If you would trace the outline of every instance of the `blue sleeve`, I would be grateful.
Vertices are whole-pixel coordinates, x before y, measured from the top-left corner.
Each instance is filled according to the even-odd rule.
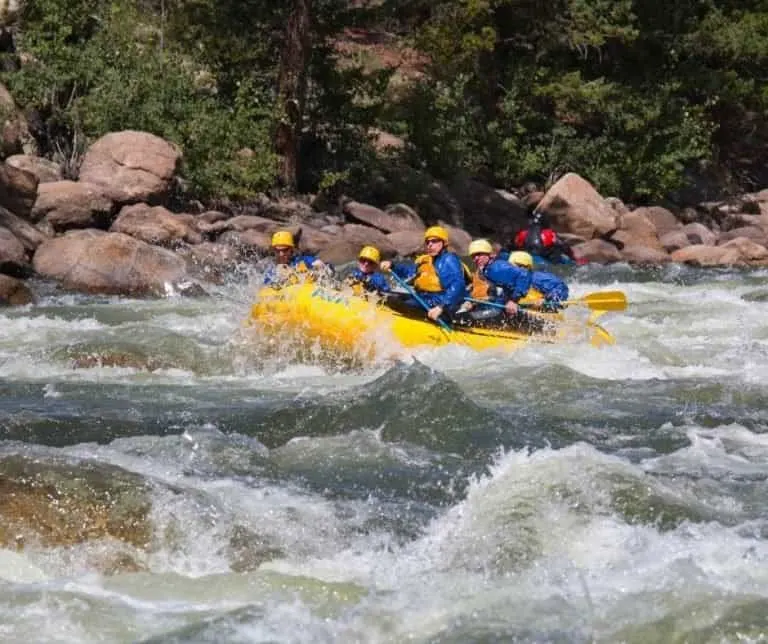
[[[392,266],[392,272],[396,274],[401,280],[407,281],[411,279],[416,275],[417,269],[415,264],[411,263],[399,263]]]
[[[263,279],[263,285],[270,285],[274,283],[276,276],[276,271],[274,266],[270,266],[264,274]]]
[[[452,253],[445,253],[436,260],[435,264],[436,270],[439,276],[441,284],[444,290],[438,297],[441,306],[450,309],[454,309],[458,307],[464,299],[464,295],[466,288],[462,263],[458,256]]]
[[[369,283],[376,291],[383,293],[390,291],[390,287],[389,283],[384,275],[380,272],[377,272],[371,275]]]
[[[510,251],[506,250],[507,249],[503,249],[501,250],[500,250],[496,257],[496,259],[503,261],[509,261]]]
[[[526,295],[531,285],[531,272],[512,265],[507,262],[496,260],[489,265],[485,273],[485,277],[494,284],[502,288],[506,297],[516,302]]]
[[[568,300],[569,290],[565,282],[555,275],[544,271],[537,271],[532,274],[532,286],[541,292],[547,300],[556,301],[563,301]]]

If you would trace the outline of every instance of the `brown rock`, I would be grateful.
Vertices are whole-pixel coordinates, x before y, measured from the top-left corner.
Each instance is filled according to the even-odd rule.
[[[32,221],[46,220],[55,231],[62,231],[74,228],[106,228],[112,216],[112,201],[103,194],[98,186],[82,182],[66,181],[57,181],[40,184],[36,200],[31,213]]]
[[[342,236],[344,240],[349,242],[356,247],[355,254],[365,245],[372,245],[377,247],[382,254],[387,255],[395,254],[395,248],[392,246],[388,236],[377,229],[357,224],[346,224],[342,230]]]
[[[681,229],[686,235],[691,245],[699,245],[714,246],[717,238],[715,234],[701,223],[696,222],[687,224]]]
[[[673,213],[665,208],[658,206],[642,207],[633,211],[635,214],[643,216],[655,227],[658,237],[661,237],[669,232],[680,229],[682,224]]]
[[[525,204],[520,199],[509,193],[502,193],[478,181],[464,179],[455,181],[450,187],[451,192],[460,206],[464,216],[460,219],[447,222],[455,226],[472,230],[472,234],[479,236],[497,236],[504,239],[511,237],[515,232],[527,224],[527,210]],[[467,247],[462,243],[464,251]]]
[[[630,212],[629,207],[620,199],[616,197],[606,197],[605,202],[614,210],[617,215],[622,215]]]
[[[718,246],[721,248],[732,249],[737,249],[743,259],[748,261],[761,260],[768,258],[768,249],[764,246],[747,237],[736,237]]]
[[[37,152],[37,147],[33,136],[31,136],[26,118],[23,113],[18,107],[13,97],[4,84],[0,83],[0,113],[2,117],[2,130],[0,134],[0,154],[4,158],[8,156],[25,152],[33,154]]]
[[[0,226],[3,226],[10,230],[22,244],[27,251],[34,251],[42,242],[46,240],[49,236],[38,230],[26,221],[15,215],[1,206],[0,209]]]
[[[176,246],[183,242],[194,244],[200,243],[202,239],[201,235],[190,225],[193,219],[191,215],[175,215],[162,206],[151,207],[146,204],[137,204],[129,206],[124,206],[110,228],[110,232],[127,234],[151,244],[166,246]]]
[[[183,257],[187,260],[189,273],[194,277],[211,282],[221,283],[227,274],[234,270],[241,259],[240,255],[234,247],[225,244],[208,242],[188,246],[183,246],[177,251],[178,255]]]
[[[601,239],[592,239],[584,243],[573,246],[574,253],[579,259],[583,258],[590,262],[603,263],[601,264],[618,262],[622,261],[622,255],[615,245]]]
[[[644,211],[639,209],[625,214],[618,217],[619,229],[611,235],[611,239],[618,241],[623,246],[643,246],[661,253],[666,254],[659,240],[656,228]]]
[[[423,231],[408,230],[388,234],[387,238],[392,247],[394,248],[397,255],[401,257],[409,257],[423,252],[424,246],[424,236]]]
[[[689,240],[687,235],[681,230],[674,230],[667,233],[660,238],[660,242],[663,248],[669,253],[688,246],[692,243]]]
[[[63,177],[61,166],[59,164],[44,158],[33,155],[20,154],[10,156],[6,159],[5,163],[10,166],[30,173],[35,176],[40,184],[50,182],[61,181]]]
[[[762,246],[768,245],[768,236],[763,228],[754,226],[747,226],[733,229],[726,232],[721,232],[717,238],[717,245],[722,245],[731,240],[741,237],[747,238]]]
[[[624,247],[621,252],[622,259],[632,264],[641,265],[656,265],[670,262],[671,258],[667,252],[653,248],[635,244],[629,244]]]
[[[21,217],[28,217],[36,198],[38,181],[35,175],[29,172],[5,163],[0,166],[0,205]]]
[[[138,202],[161,203],[167,199],[170,190],[171,182],[181,158],[180,152],[175,146],[160,138],[146,132],[124,131],[107,134],[92,144],[85,154],[80,170],[80,180],[100,187],[105,195],[117,203],[134,203]]]
[[[135,295],[164,295],[167,291],[167,284],[174,284],[187,278],[185,260],[171,251],[149,244],[122,233],[107,233],[99,230],[90,229],[79,231],[73,231],[45,242],[37,250],[33,259],[34,268],[41,275],[59,280],[67,288],[95,293]]]
[[[0,305],[22,306],[33,302],[34,298],[32,293],[23,281],[6,275],[0,274]]]
[[[739,250],[732,248],[725,248],[722,246],[712,246],[696,244],[675,251],[670,255],[673,262],[691,264],[701,266],[734,265],[743,263]]]
[[[360,250],[360,244],[347,239],[342,238],[332,242],[320,251],[318,256],[322,261],[338,266],[355,260]]]
[[[269,252],[271,241],[271,234],[266,233],[255,229],[247,229],[242,231],[230,230],[222,234],[217,241],[221,243],[236,249],[246,257],[255,254],[263,255]]]
[[[30,266],[24,246],[22,244],[11,231],[4,227],[0,227],[0,272],[13,275],[22,276],[30,273]]]
[[[557,229],[587,238],[611,234],[618,227],[616,212],[594,188],[591,184],[576,174],[568,173],[553,185],[539,204],[538,211],[548,215]]]
[[[415,212],[408,208],[401,205],[393,207],[387,212],[370,205],[354,201],[349,201],[343,205],[343,212],[354,221],[362,223],[387,233],[411,229],[424,230],[424,224]]]

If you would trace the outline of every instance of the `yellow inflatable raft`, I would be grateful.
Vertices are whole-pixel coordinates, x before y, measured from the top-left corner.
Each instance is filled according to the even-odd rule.
[[[393,310],[381,303],[377,296],[361,296],[311,283],[304,283],[277,288],[263,287],[251,309],[249,323],[272,337],[277,335],[303,339],[318,350],[353,354],[396,353],[397,349],[452,344],[464,345],[475,350],[496,349],[514,349],[532,341],[547,343],[585,339],[596,345],[614,342],[611,335],[591,320],[567,322],[562,315],[533,314],[545,319],[545,332],[531,333],[508,329],[454,327],[448,331],[425,318],[409,317]]]

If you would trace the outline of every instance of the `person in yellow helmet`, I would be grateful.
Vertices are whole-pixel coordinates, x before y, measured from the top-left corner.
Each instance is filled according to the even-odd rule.
[[[358,265],[351,275],[353,286],[360,285],[366,291],[371,292],[386,293],[391,290],[390,286],[385,276],[380,270],[381,255],[379,250],[373,246],[364,246],[360,251],[358,255]]]
[[[275,265],[269,268],[264,275],[264,285],[275,285],[284,282],[297,274],[306,274],[312,271],[325,271],[331,268],[321,260],[310,254],[303,254],[298,252],[293,234],[286,230],[279,230],[272,235],[271,242],[271,249],[274,255]]]
[[[453,319],[459,324],[466,325],[484,325],[488,323],[499,323],[502,316],[501,308],[490,306],[484,306],[477,301],[481,300],[492,302],[497,299],[497,290],[483,275],[482,271],[494,258],[496,254],[490,241],[483,239],[476,239],[470,243],[468,252],[475,267],[471,277],[471,281],[466,290],[466,299],[457,312]]]
[[[565,282],[552,273],[534,270],[534,259],[530,253],[523,251],[514,251],[510,255],[508,260],[510,264],[524,269],[530,273],[531,279],[530,288],[525,298],[529,306],[547,311],[556,311],[563,307],[562,303],[568,300],[569,290]]]
[[[465,277],[463,265],[459,256],[448,250],[449,235],[443,226],[431,226],[424,232],[425,253],[417,257],[414,264],[405,263],[392,266],[390,262],[382,262],[381,267],[385,271],[391,269],[398,278],[404,281],[411,281],[417,297],[411,297],[399,302],[393,300],[387,303],[400,310],[402,304],[406,309],[427,309],[427,316],[435,322],[443,315],[450,317],[458,308],[463,300],[465,289]]]

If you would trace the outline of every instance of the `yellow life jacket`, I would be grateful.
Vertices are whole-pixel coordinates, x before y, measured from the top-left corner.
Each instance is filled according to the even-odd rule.
[[[532,304],[543,301],[545,298],[543,294],[537,289],[531,287],[525,295],[519,301],[520,304]]]
[[[294,266],[287,264],[278,264],[275,268],[275,273],[277,278],[277,282],[282,284],[293,285],[302,282],[313,282],[314,280],[310,269],[304,261],[300,261]]]
[[[479,299],[484,300],[489,299],[490,285],[486,279],[482,277],[480,271],[476,271],[472,276],[470,294],[473,299]]]
[[[415,260],[417,271],[413,286],[419,291],[433,293],[438,293],[444,291],[439,276],[436,270],[431,256],[425,254],[418,256]]]

